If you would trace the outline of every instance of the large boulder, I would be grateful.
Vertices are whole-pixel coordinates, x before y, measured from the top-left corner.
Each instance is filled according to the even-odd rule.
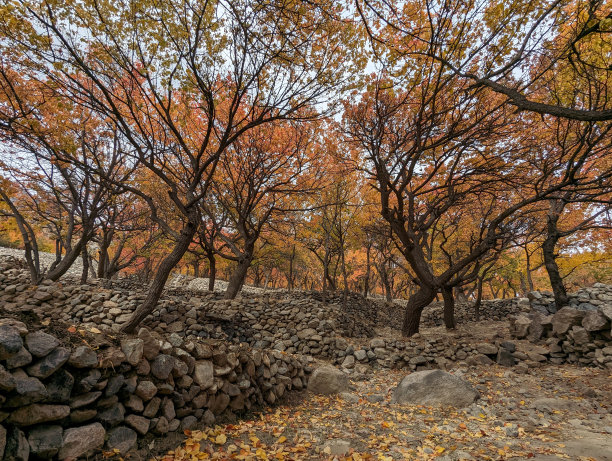
[[[553,333],[557,336],[566,334],[573,326],[581,325],[582,320],[585,316],[586,312],[568,307],[564,307],[553,315],[552,321]]]
[[[593,332],[598,331],[605,330],[609,328],[610,323],[606,317],[602,313],[598,311],[589,311],[582,320],[582,326],[586,331]]]
[[[316,394],[324,394],[328,395],[348,391],[349,389],[349,382],[346,374],[334,367],[329,365],[317,368],[312,374],[308,383],[308,390]]]
[[[429,406],[452,406],[460,408],[470,405],[480,397],[479,393],[467,382],[447,372],[439,370],[426,370],[407,375],[394,390],[392,400],[393,403],[420,405]]]

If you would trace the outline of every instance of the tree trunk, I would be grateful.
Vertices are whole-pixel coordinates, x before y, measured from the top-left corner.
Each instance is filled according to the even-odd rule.
[[[247,272],[251,264],[252,260],[252,253],[247,256],[239,261],[235,269],[230,277],[228,282],[228,286],[224,295],[224,299],[234,299],[240,291],[243,285],[246,278]]]
[[[209,277],[208,291],[213,292],[214,290],[216,275],[216,260],[214,252],[209,251],[207,252],[207,256],[209,263],[209,270],[208,279]]]
[[[443,286],[441,291],[444,303],[444,322],[447,330],[452,330],[456,329],[456,323],[454,313],[454,299],[452,287]]]
[[[164,289],[167,280],[173,268],[178,264],[190,245],[197,230],[197,224],[193,222],[187,222],[169,255],[163,259],[156,273],[144,302],[136,309],[129,320],[121,329],[124,333],[132,333],[136,328],[154,309]]]
[[[293,245],[290,259],[289,270],[288,291],[293,291],[294,287],[294,262],[296,254],[296,245]]]
[[[435,291],[427,287],[423,287],[409,298],[405,311],[402,332],[403,336],[409,337],[419,332],[420,319],[423,309],[429,305],[433,300],[435,296]]]
[[[371,247],[369,244],[366,248],[366,271],[364,285],[364,297],[367,298],[369,293],[369,285],[370,273],[371,269],[370,258]]]
[[[555,219],[549,217],[547,227],[547,235],[542,245],[542,249],[545,267],[549,277],[554,296],[556,306],[558,310],[569,303],[569,301],[558,266],[556,262],[555,248],[559,239],[559,235]]]
[[[89,257],[87,249],[87,245],[83,246],[81,257],[82,255],[82,271],[80,283],[83,284],[83,285],[87,283],[89,268]]]
[[[475,303],[475,312],[476,320],[479,321],[480,319],[480,312],[482,303],[483,285],[483,280],[480,276],[477,280],[477,295]]]

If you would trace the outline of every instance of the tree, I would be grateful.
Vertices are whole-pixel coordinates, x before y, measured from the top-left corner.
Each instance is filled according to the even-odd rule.
[[[146,299],[122,329],[131,332],[154,308],[170,273],[188,249],[201,222],[199,205],[209,192],[218,163],[224,152],[244,134],[255,127],[279,120],[307,121],[319,116],[315,111],[305,109],[323,105],[352,76],[357,60],[345,59],[345,43],[355,32],[342,26],[318,7],[307,7],[300,3],[238,2],[187,0],[175,0],[145,4],[132,1],[125,3],[90,1],[41,4],[27,0],[20,0],[5,11],[2,48],[3,56],[16,64],[17,70],[56,87],[64,96],[96,111],[111,120],[131,147],[138,162],[154,174],[165,187],[175,215],[183,224],[177,232],[161,217],[155,200],[136,185],[129,188],[150,206],[152,218],[175,242],[172,250],[160,264]]]

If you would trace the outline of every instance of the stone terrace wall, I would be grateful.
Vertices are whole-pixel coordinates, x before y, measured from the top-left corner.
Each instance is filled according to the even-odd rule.
[[[532,292],[530,296],[533,310],[529,313],[511,317],[511,331],[514,337],[521,339],[525,338],[535,343],[546,344],[548,352],[548,360],[554,363],[573,363],[602,366],[612,369],[612,333],[611,329],[612,313],[612,285],[596,284],[592,287],[584,288],[570,295],[570,305],[556,310],[552,296],[546,293]],[[548,313],[554,310],[554,314]]]
[[[143,328],[135,338],[124,338],[116,345],[102,334],[93,334],[77,329],[61,336],[63,343],[54,335],[39,329],[35,330],[12,318],[1,318],[0,326],[0,458],[25,461],[29,457],[71,459],[86,456],[102,448],[124,453],[136,445],[138,438],[150,432],[157,435],[191,428],[197,424],[213,424],[217,416],[225,412],[244,412],[256,404],[273,404],[288,391],[306,387],[310,370],[306,359],[275,351],[255,351],[237,345],[184,341],[175,334],[165,341]],[[83,340],[99,345],[97,351],[84,344]]]

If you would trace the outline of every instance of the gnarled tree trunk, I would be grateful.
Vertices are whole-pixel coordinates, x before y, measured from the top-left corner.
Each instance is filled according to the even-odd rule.
[[[447,330],[451,330],[456,329],[456,323],[454,313],[454,299],[452,287],[445,286],[441,289],[444,305],[444,322]]]
[[[421,287],[416,293],[409,298],[405,312],[402,333],[404,336],[409,337],[419,332],[420,319],[423,309],[431,303],[435,297],[436,292],[432,289],[427,287]]]

